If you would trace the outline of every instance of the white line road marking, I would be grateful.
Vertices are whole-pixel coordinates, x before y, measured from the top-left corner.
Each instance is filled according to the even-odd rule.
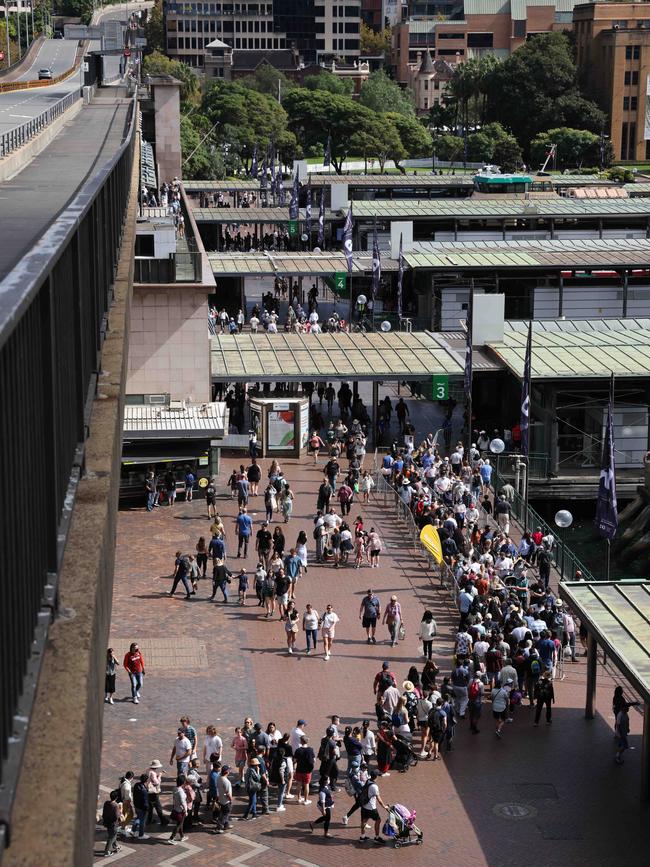
[[[172,867],[179,862],[190,856],[203,851],[201,848],[190,843],[184,842],[177,845],[184,847],[185,851],[180,851],[163,861],[159,862],[158,867]],[[162,835],[161,837],[157,837],[157,839],[163,839]]]
[[[318,867],[320,866],[313,863],[314,862],[309,862],[305,860],[299,859],[294,859],[292,863],[294,864],[301,865],[301,867]]]
[[[247,867],[248,860],[269,850],[269,847],[239,836],[235,834],[228,835],[228,839],[233,839],[251,848],[249,851],[227,862],[230,867]]]
[[[9,114],[9,118],[10,117],[22,119],[32,119],[32,115],[23,115]]]

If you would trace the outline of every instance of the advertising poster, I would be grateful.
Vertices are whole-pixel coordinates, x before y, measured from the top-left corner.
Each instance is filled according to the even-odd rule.
[[[273,410],[268,412],[267,418],[268,426],[268,448],[270,451],[277,450],[289,450],[294,448],[295,444],[295,412],[292,410]]]
[[[301,407],[300,420],[301,418],[301,448],[306,448],[310,433],[309,428],[309,404],[303,404]]]

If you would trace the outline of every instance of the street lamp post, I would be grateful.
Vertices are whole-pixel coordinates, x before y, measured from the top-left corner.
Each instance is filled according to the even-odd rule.
[[[564,580],[565,554],[566,544],[565,532],[564,531],[570,527],[573,521],[573,515],[567,509],[561,509],[555,514],[554,519],[556,526],[560,529],[561,549],[560,580]]]

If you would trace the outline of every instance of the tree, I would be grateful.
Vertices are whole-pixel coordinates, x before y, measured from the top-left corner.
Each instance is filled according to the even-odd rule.
[[[473,162],[479,162],[492,163],[494,156],[495,144],[495,140],[482,130],[469,135],[467,139],[467,147],[468,159]]]
[[[225,177],[225,167],[219,153],[210,142],[210,137],[205,138],[197,131],[188,117],[182,115],[180,123],[180,139],[183,162],[183,177],[189,179],[217,179]]]
[[[464,138],[448,134],[436,137],[433,141],[433,149],[438,159],[449,162],[453,164],[464,151]]]
[[[383,31],[377,32],[362,21],[360,36],[360,50],[362,56],[378,56],[382,55],[387,59],[390,54],[391,40],[391,29],[387,26]]]
[[[182,102],[191,103],[198,103],[200,92],[199,82],[191,67],[184,63],[171,60],[157,51],[144,57],[143,69],[144,73],[152,76],[161,75],[168,75],[181,82],[180,97]]]
[[[145,37],[147,41],[146,54],[157,52],[161,53],[165,51],[165,33],[164,18],[162,6],[162,0],[155,0],[154,6],[149,11],[148,17],[144,27]]]
[[[324,70],[321,70],[318,74],[306,76],[304,83],[304,87],[310,90],[323,90],[335,94],[346,96],[352,96],[354,89],[354,85],[352,81],[341,77]]]
[[[201,109],[202,113],[209,123],[215,127],[217,139],[239,156],[247,167],[253,154],[253,149],[257,146],[259,152],[264,152],[272,138],[277,144],[287,132],[287,115],[283,107],[274,99],[247,87],[238,82],[229,82],[217,80],[203,97]]]
[[[456,110],[454,104],[445,102],[445,104],[439,103],[434,104],[430,110],[428,121],[429,129],[435,133],[440,134],[451,131],[453,125],[454,127]]]
[[[377,122],[377,114],[350,98],[320,90],[312,91],[302,88],[291,91],[284,103],[284,107],[288,114],[290,127],[304,148],[324,146],[329,135],[331,139],[331,149],[332,163],[337,173],[341,173],[342,163],[349,153],[354,152],[353,144],[362,145],[366,154],[376,146],[370,141],[376,136]]]
[[[415,115],[414,107],[410,96],[381,69],[371,74],[362,85],[359,96],[360,104],[377,113],[389,111],[407,115]]]
[[[432,137],[426,128],[416,118],[392,112],[387,112],[383,116],[393,124],[397,131],[402,145],[408,158],[427,157],[431,156],[432,150]]]
[[[259,65],[252,74],[239,79],[240,84],[271,97],[277,100],[279,91],[282,97],[296,86],[285,74],[278,70],[264,59]]]
[[[587,130],[572,129],[564,127],[549,130],[543,133],[538,134],[531,143],[531,161],[542,164],[551,145],[557,145],[556,160],[558,168],[579,168],[585,164],[589,166],[599,165],[600,159],[600,148],[601,140],[599,136]]]
[[[597,104],[585,98],[575,90],[561,96],[554,101],[550,111],[540,120],[542,129],[564,127],[589,130],[599,134],[605,129],[607,120],[605,113],[599,108]]]

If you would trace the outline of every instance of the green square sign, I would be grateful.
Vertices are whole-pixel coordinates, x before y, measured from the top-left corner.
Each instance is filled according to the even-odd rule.
[[[434,374],[432,378],[432,394],[433,400],[447,400],[449,395],[449,380],[448,375],[442,374]]]
[[[298,220],[290,220],[288,224],[288,231],[291,238],[298,236]]]
[[[347,272],[336,272],[334,276],[335,286],[335,290],[338,292],[344,292],[346,288],[346,284]]]

